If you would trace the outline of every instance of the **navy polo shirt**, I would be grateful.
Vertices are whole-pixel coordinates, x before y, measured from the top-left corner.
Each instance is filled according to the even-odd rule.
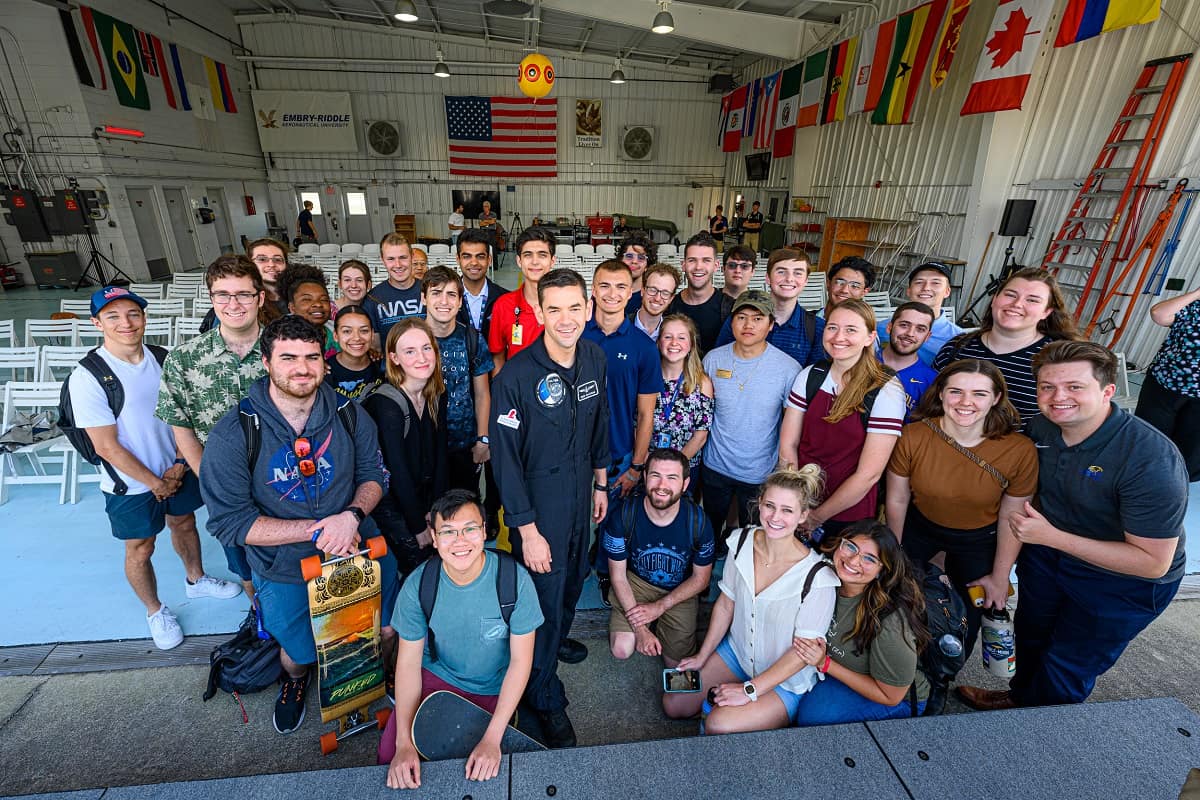
[[[766,341],[795,360],[803,367],[827,358],[822,343],[822,335],[825,324],[823,319],[797,305],[787,322],[782,324],[774,323]],[[727,345],[734,341],[731,326],[732,317],[727,317],[724,322],[716,340],[716,347]],[[810,341],[805,329],[804,318],[806,314],[811,314],[815,317],[814,334]]]
[[[1147,538],[1178,538],[1176,551],[1170,567],[1164,576],[1147,582],[1164,584],[1181,579],[1185,568],[1185,533],[1183,525],[1188,495],[1188,475],[1179,451],[1170,440],[1150,425],[1112,403],[1110,415],[1096,432],[1079,444],[1067,447],[1057,426],[1040,415],[1031,421],[1028,434],[1035,444],[1039,459],[1039,510],[1057,528],[1098,541],[1124,541],[1124,533]],[[1110,572],[1089,564],[1090,568],[1102,572]]]
[[[608,367],[607,380],[607,394],[610,412],[609,423],[610,449],[613,463],[620,462],[633,451],[637,409],[637,395],[642,394],[658,394],[662,387],[662,377],[659,354],[655,344],[626,318],[614,333],[606,336],[594,320],[588,322],[582,337],[599,345],[606,355]]]

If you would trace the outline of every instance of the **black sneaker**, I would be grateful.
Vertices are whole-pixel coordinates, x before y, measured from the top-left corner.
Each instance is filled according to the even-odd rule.
[[[577,640],[566,638],[561,643],[557,653],[557,659],[563,663],[572,664],[578,664],[587,658],[588,654],[588,649],[583,643]]]
[[[536,712],[541,725],[544,743],[549,747],[554,749],[576,747],[576,734],[565,710],[560,710]]]
[[[607,609],[611,609],[612,605],[610,600],[611,584],[611,579],[607,576],[598,576],[598,586],[602,605]]]
[[[273,717],[274,728],[281,734],[289,734],[299,728],[305,718],[305,701],[309,680],[308,672],[298,678],[293,678],[285,672],[281,677],[281,688],[275,707]]]

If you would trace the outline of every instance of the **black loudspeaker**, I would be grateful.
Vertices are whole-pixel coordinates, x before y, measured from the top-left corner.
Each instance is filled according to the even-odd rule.
[[[736,87],[736,83],[732,75],[724,74],[715,74],[710,76],[708,87],[708,93],[713,94],[722,94],[730,92]]]
[[[1028,235],[1032,218],[1036,205],[1036,200],[1022,200],[1010,199],[1006,203],[1000,224],[999,235],[1003,237],[1023,237]]]

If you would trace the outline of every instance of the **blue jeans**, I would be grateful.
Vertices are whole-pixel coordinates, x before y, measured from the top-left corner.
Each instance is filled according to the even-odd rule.
[[[828,675],[820,681],[802,698],[794,723],[800,727],[905,718],[912,716],[910,703],[907,696],[898,704],[889,706],[875,702],[864,697],[832,676]],[[918,714],[924,711],[925,701],[919,701]]]

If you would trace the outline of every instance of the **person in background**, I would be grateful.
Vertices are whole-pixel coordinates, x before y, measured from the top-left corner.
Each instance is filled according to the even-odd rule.
[[[792,358],[801,366],[807,366],[826,357],[820,341],[825,321],[799,305],[798,299],[807,282],[809,264],[807,255],[802,251],[786,248],[773,250],[768,259],[767,280],[775,311],[767,341]],[[732,323],[726,320],[717,339],[717,347],[733,342]]]
[[[827,304],[825,310],[826,319],[836,304],[848,299],[862,300],[867,292],[871,291],[876,275],[874,265],[864,257],[848,256],[840,260],[831,267],[827,276]]]
[[[626,315],[634,327],[644,333],[653,341],[657,341],[665,311],[674,299],[682,278],[678,270],[668,264],[653,264],[643,275],[643,288],[641,305],[636,312]]]
[[[935,319],[927,343],[919,350],[919,357],[924,361],[938,368],[933,362],[941,349],[949,340],[963,333],[963,329],[948,319],[944,312],[944,306],[952,291],[950,267],[939,262],[928,262],[917,267],[910,273],[907,294],[908,301],[922,302],[934,311]],[[882,343],[887,341],[886,323],[880,322],[877,332]]]
[[[481,228],[485,229],[494,234],[494,232],[498,224],[497,214],[493,213],[490,201],[484,200],[481,206],[481,212],[478,219]]]
[[[797,727],[861,722],[918,716],[925,712],[929,690],[928,682],[918,665],[919,654],[930,644],[925,619],[925,597],[894,534],[874,519],[855,523],[822,544],[821,551],[831,558],[839,580],[834,615],[826,636],[813,639],[795,638],[792,647],[804,663],[815,668],[823,677],[802,699],[796,721]]]
[[[522,232],[516,239],[513,247],[522,276],[522,282],[519,288],[500,297],[493,307],[491,324],[488,334],[488,345],[495,364],[493,378],[497,375],[505,362],[533,343],[542,332],[543,326],[535,310],[538,300],[538,283],[545,274],[554,269],[556,262],[554,251],[556,240],[553,233],[546,228],[532,227]]]
[[[728,220],[723,211],[723,206],[717,205],[713,216],[709,218],[708,232],[715,243],[717,253],[723,252],[724,246],[724,236],[728,228]]]
[[[326,286],[324,273],[316,266],[300,263],[290,265],[280,276],[279,285],[281,293],[288,301],[288,312],[304,319],[322,332],[325,340],[324,354],[327,359],[338,351],[331,316],[331,303]]]
[[[656,399],[652,443],[655,448],[672,448],[680,451],[688,460],[690,478],[687,489],[694,499],[700,499],[700,476],[701,454],[712,424],[715,403],[713,382],[705,372],[698,351],[698,333],[690,318],[680,314],[667,317],[662,324],[658,345],[663,386]]]
[[[372,322],[381,345],[386,342],[391,326],[408,317],[424,317],[424,308],[421,301],[420,283],[412,275],[412,247],[405,237],[396,233],[389,233],[382,238],[380,244],[381,258],[388,274],[387,281],[371,288],[362,304],[372,315]]]
[[[388,488],[371,514],[395,555],[400,577],[407,576],[429,556],[432,539],[427,513],[434,500],[445,492],[447,484],[447,436],[445,386],[440,366],[440,355],[434,335],[425,320],[413,318],[398,322],[389,333],[386,345],[386,389],[382,386],[363,399],[362,406],[377,425],[383,465],[389,473]]]
[[[757,257],[756,253],[747,246],[738,244],[725,250],[722,266],[724,281],[721,293],[722,306],[721,311],[722,320],[726,320],[731,315],[733,303],[748,287],[754,272]]]
[[[297,235],[303,242],[310,243],[318,243],[318,235],[313,220],[313,214],[314,202],[305,199],[302,209],[299,213],[297,221]]]
[[[1024,508],[1036,489],[1038,477],[1037,455],[1032,442],[1019,433],[1019,417],[1009,401],[1003,377],[993,363],[968,358],[948,365],[939,375],[891,454],[887,473],[886,520],[915,564],[922,565],[944,552],[944,570],[965,604],[968,624],[965,653],[973,652],[981,622],[981,610],[969,597],[970,586],[982,586],[985,591],[984,608],[1005,608],[1010,573],[1021,544],[1011,535],[1010,517]],[[937,714],[943,709],[948,685],[935,685],[929,701]]]
[[[697,653],[679,662],[677,670],[700,670],[701,692],[663,694],[665,714],[674,719],[691,718],[703,709],[708,712],[702,731],[710,735],[787,727],[794,722],[804,695],[818,682],[818,672],[794,651],[793,638],[818,639],[824,636],[833,617],[839,581],[821,555],[807,546],[801,535],[801,526],[820,494],[821,470],[813,464],[798,470],[780,470],[766,477],[757,501],[760,525],[746,527],[730,535],[731,553],[719,584],[720,595],[713,607],[707,633]]]
[[[619,244],[616,251],[617,259],[629,267],[633,278],[632,295],[625,310],[626,316],[635,312],[641,307],[642,297],[643,275],[648,266],[657,264],[657,246],[645,232],[638,231],[628,234]]]
[[[1169,328],[1168,334],[1147,372],[1139,394],[1135,414],[1149,423],[1169,438],[1177,446],[1184,458],[1190,482],[1200,481],[1200,373],[1196,370],[1200,362],[1200,288],[1160,302],[1151,307],[1150,316],[1156,324]]]
[[[341,303],[347,305],[361,305],[372,286],[372,280],[369,268],[364,262],[352,258],[342,263],[339,268],[338,286],[341,296]]]
[[[718,258],[717,244],[707,232],[701,232],[690,238],[684,246],[683,273],[687,283],[682,292],[676,296],[666,310],[667,314],[684,314],[693,320],[700,335],[701,357],[714,347],[723,322],[722,311],[723,302],[713,283],[713,276],[717,268]]]
[[[374,339],[374,334],[369,313],[361,306],[345,305],[338,311],[334,320],[334,333],[338,351],[326,358],[327,371],[324,379],[340,396],[360,402],[383,381],[383,369],[381,363],[371,357],[371,349]]]
[[[466,228],[466,223],[464,213],[464,204],[460,202],[455,204],[453,213],[448,217],[447,224],[450,240],[450,245],[453,249],[457,247],[457,243],[462,233]]]
[[[760,201],[753,201],[750,214],[742,220],[742,229],[744,233],[743,243],[757,255],[760,251],[760,237],[764,222],[764,215],[760,212]]]
[[[628,233],[630,229],[626,221],[626,217],[623,215],[617,215],[614,219],[614,223],[613,232],[614,236],[622,236]]]
[[[836,534],[851,523],[876,516],[879,483],[901,432],[906,409],[906,396],[898,381],[874,358],[875,322],[872,310],[860,300],[846,300],[834,309],[824,329],[824,346],[831,359],[803,369],[790,387],[779,439],[779,461],[785,466],[815,463],[825,471],[825,491],[820,504],[805,520],[805,529],[819,541],[822,535]],[[810,375],[821,379],[814,392],[810,390]],[[868,402],[868,394],[874,394],[874,402]]]
[[[906,421],[911,418],[923,395],[937,377],[937,371],[920,360],[917,353],[927,340],[931,330],[935,312],[923,303],[910,301],[896,308],[892,316],[887,322],[888,341],[879,347],[878,359],[895,373],[908,396]]]
[[[288,312],[286,299],[281,297],[276,284],[277,278],[287,267],[290,250],[287,244],[268,238],[262,238],[250,242],[247,246],[246,255],[258,270],[265,294],[266,301],[259,311],[259,324],[264,325]],[[200,333],[206,333],[217,325],[217,315],[215,307],[209,309],[203,318],[200,328]]]
[[[428,256],[425,250],[418,248],[412,248],[411,258],[413,278],[419,283],[423,281],[428,268]]]

